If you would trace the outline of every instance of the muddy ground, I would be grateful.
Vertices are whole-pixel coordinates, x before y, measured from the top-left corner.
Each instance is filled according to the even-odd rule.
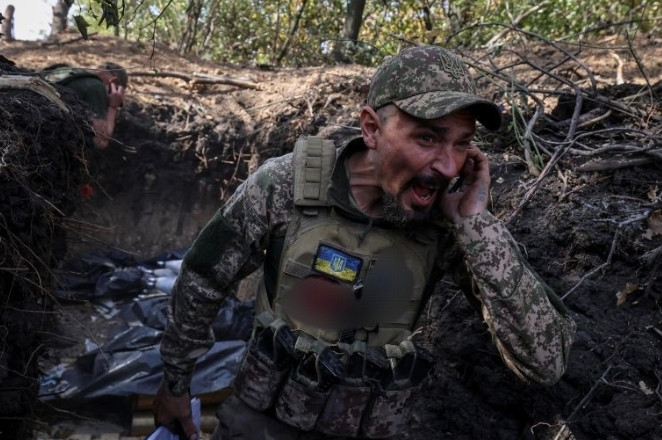
[[[601,94],[627,106],[606,114],[607,107],[587,101],[580,112],[593,114],[574,125],[582,141],[571,146],[538,184],[531,157],[517,140],[526,129],[515,116],[521,108],[529,120],[536,112],[531,99],[518,92],[525,105],[509,99],[507,78],[480,79],[485,95],[498,100],[510,116],[497,136],[480,132],[479,142],[490,158],[493,178],[492,211],[506,222],[532,265],[564,299],[579,327],[566,374],[557,385],[545,388],[524,384],[504,367],[481,319],[452,285],[443,282],[422,317],[421,339],[438,357],[433,377],[416,401],[410,439],[565,439],[662,439],[662,255],[662,161],[659,142],[660,112],[656,86],[638,95],[644,84],[657,85],[662,77],[660,41],[644,36],[631,47],[616,39],[596,43],[596,47],[567,46],[568,54],[543,44],[507,48],[491,62],[532,88],[590,88],[593,81]],[[130,89],[116,129],[116,141],[105,151],[86,151],[87,170],[84,181],[93,189],[81,196],[74,212],[65,218],[68,257],[93,248],[113,246],[146,258],[162,252],[187,246],[212,213],[242,180],[265,159],[290,151],[296,138],[303,134],[322,134],[341,139],[356,133],[357,119],[373,69],[357,66],[333,66],[270,70],[218,64],[180,57],[161,46],[141,48],[136,43],[96,36],[90,41],[48,45],[32,42],[0,43],[0,53],[24,69],[36,69],[58,62],[91,67],[110,59],[130,68]],[[545,115],[532,129],[538,136],[561,145],[572,124],[575,98],[559,108],[554,94],[543,101]],[[527,64],[512,64],[524,52],[536,66],[555,66],[554,59],[574,58],[544,76]],[[485,66],[485,51],[466,52],[467,60]],[[167,75],[174,72],[218,83],[196,83]],[[59,357],[57,349],[50,348],[51,362]]]

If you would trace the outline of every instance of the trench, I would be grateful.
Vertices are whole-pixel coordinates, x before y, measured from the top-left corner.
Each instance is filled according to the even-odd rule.
[[[659,422],[662,373],[660,305],[661,279],[640,257],[661,244],[649,220],[617,225],[642,213],[642,209],[660,209],[654,200],[662,184],[659,163],[653,162],[605,173],[576,173],[578,163],[569,158],[562,163],[563,175],[551,175],[526,207],[508,226],[537,272],[561,295],[578,285],[565,302],[580,327],[570,355],[568,371],[559,383],[547,388],[521,383],[502,363],[481,318],[451,283],[434,294],[423,314],[421,341],[435,353],[437,363],[432,378],[412,405],[414,410],[409,439],[551,439],[556,438],[633,440],[662,438]],[[126,103],[118,122],[116,140],[107,151],[75,150],[37,170],[56,170],[56,174],[38,175],[38,192],[66,215],[54,215],[49,204],[16,189],[16,197],[1,199],[11,204],[0,211],[18,225],[27,243],[52,268],[99,249],[116,251],[133,262],[152,261],[158,255],[186,248],[211,216],[249,172],[266,159],[287,152],[300,134],[327,134],[341,138],[356,132],[338,130],[338,126],[353,126],[364,83],[348,75],[326,85],[325,93],[289,100],[261,117],[248,117],[227,92],[214,97],[221,111],[166,99],[146,103],[144,94]],[[32,300],[33,286],[15,284],[18,278],[4,269],[1,275],[3,294],[11,287],[16,304],[3,310],[3,319],[12,318],[11,339],[3,335],[3,344],[21,348],[16,356],[29,363],[32,381],[19,398],[12,394],[2,412],[16,423],[48,431],[63,409],[69,412],[67,422],[82,420],[83,408],[95,413],[94,427],[111,430],[104,420],[124,427],[121,436],[129,435],[133,420],[149,420],[149,398],[120,397],[64,404],[54,412],[52,402],[44,408],[34,406],[35,382],[47,367],[76,359],[92,336],[100,343],[111,337],[115,321],[101,317],[90,301],[46,301],[44,295]],[[485,147],[492,164],[494,213],[505,218],[516,209],[531,180],[517,146],[499,140]],[[58,152],[71,147],[76,136],[75,124],[43,124],[51,131],[38,130],[30,121],[42,121],[25,109],[41,109],[45,103],[25,96],[13,113],[23,116],[24,136],[37,141],[30,144],[44,152]],[[585,275],[604,263],[618,233],[614,258],[607,269],[583,280]],[[58,309],[60,324],[31,320],[36,311],[51,317]],[[206,417],[223,396],[215,395],[206,400]],[[24,439],[24,432],[3,421],[2,429]],[[622,291],[633,285],[625,302],[617,305],[615,293]],[[8,262],[7,236],[2,236],[2,257]],[[16,123],[3,127],[3,134],[16,132]],[[52,337],[30,339],[36,330]],[[22,254],[13,263],[17,263],[31,261]],[[0,375],[4,392],[8,379]],[[27,314],[16,314],[14,309],[28,310]],[[39,224],[37,219],[57,219]],[[252,286],[241,297],[248,299]],[[74,432],[70,426],[60,433]]]

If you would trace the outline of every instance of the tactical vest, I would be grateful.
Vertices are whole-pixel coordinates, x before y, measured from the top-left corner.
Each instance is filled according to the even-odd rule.
[[[349,220],[334,209],[327,198],[327,190],[336,158],[336,149],[332,141],[308,136],[297,141],[293,152],[294,209],[282,249],[276,291],[271,303],[264,288],[258,293],[257,326],[249,350],[235,382],[238,397],[257,410],[274,408],[277,418],[302,430],[316,430],[332,435],[380,438],[395,435],[403,428],[408,416],[407,401],[413,389],[423,380],[432,364],[431,356],[415,346],[408,338],[418,317],[437,250],[437,234],[433,228],[411,231],[378,227]],[[318,292],[306,291],[318,287],[341,297],[341,304],[349,304],[348,315],[355,309],[359,311],[354,321],[346,321],[343,316],[319,326],[304,313],[297,316],[295,300],[304,302]],[[368,310],[360,308],[363,300],[369,303]],[[366,314],[370,317],[363,323],[361,314]]]

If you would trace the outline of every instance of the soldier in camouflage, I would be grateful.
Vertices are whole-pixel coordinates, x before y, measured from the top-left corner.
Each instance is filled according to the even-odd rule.
[[[128,83],[128,75],[125,69],[119,65],[112,62],[106,62],[97,69],[91,70],[72,67],[65,64],[56,64],[48,67],[39,73],[40,77],[48,81],[71,89],[87,106],[92,114],[91,122],[95,133],[94,146],[99,149],[104,149],[108,147],[112,138],[120,108],[123,104],[125,93]]]
[[[293,372],[311,358],[319,371],[322,365],[332,371],[334,363],[323,361],[324,353],[362,354],[365,363],[369,353],[383,353],[393,366],[411,353],[426,358],[409,339],[419,313],[436,282],[447,273],[453,276],[479,308],[505,364],[522,380],[548,385],[556,382],[565,371],[575,326],[560,300],[525,262],[508,231],[488,210],[490,177],[487,157],[472,144],[476,121],[493,130],[500,126],[501,116],[497,105],[476,95],[475,85],[464,63],[451,52],[433,45],[408,48],[381,64],[372,80],[367,102],[360,115],[362,135],[339,149],[327,181],[324,173],[312,179],[324,188],[315,200],[323,198],[328,213],[322,219],[297,197],[297,170],[302,157],[291,154],[268,160],[250,176],[207,224],[187,254],[173,293],[168,323],[161,345],[165,376],[154,402],[155,423],[169,425],[179,423],[189,440],[198,437],[191,419],[189,385],[196,360],[214,344],[210,326],[232,285],[264,265],[264,294],[258,297],[259,329],[295,330],[297,350],[315,351],[312,357],[299,357],[289,371],[274,364],[270,367],[290,377],[275,395],[261,402],[259,394],[249,392],[274,383],[266,370],[239,371],[236,394],[225,401],[217,411],[220,422],[213,439],[248,439],[395,438],[406,425],[400,416],[407,411],[406,400],[417,387],[383,389],[377,394],[345,369],[329,391],[318,386],[315,394],[298,394],[301,388],[289,387]],[[345,317],[336,301],[348,284],[353,307],[369,298],[370,270],[376,271],[388,248],[398,248],[391,267],[382,274],[380,304],[401,290],[412,290],[389,316],[380,316],[373,327]],[[328,332],[335,322],[323,313],[342,312],[335,327],[355,326],[348,340],[344,331]],[[332,283],[324,275],[342,259],[342,270]],[[299,270],[302,288],[282,280]],[[293,251],[311,241],[312,250]],[[312,397],[322,396],[323,404],[317,408]],[[254,362],[250,349],[243,364]],[[302,159],[312,163],[321,162],[308,156]],[[347,412],[342,413],[343,399],[347,400]],[[325,231],[320,238],[309,231]],[[307,417],[319,409],[319,416]]]

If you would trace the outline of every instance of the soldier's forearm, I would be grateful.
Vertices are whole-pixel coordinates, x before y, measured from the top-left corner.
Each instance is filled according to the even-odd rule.
[[[569,350],[576,326],[562,306],[558,308],[556,302],[549,299],[554,295],[521,258],[510,235],[500,222],[488,213],[483,213],[457,227],[458,242],[465,252],[465,260],[477,290],[477,296],[481,303],[482,315],[495,339],[495,343],[508,367],[521,377],[540,383],[547,384],[557,381],[565,370]]]

